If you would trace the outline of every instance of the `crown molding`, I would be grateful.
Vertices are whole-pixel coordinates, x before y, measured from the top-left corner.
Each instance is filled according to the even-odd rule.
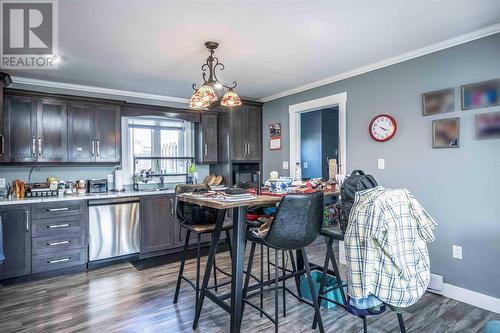
[[[66,83],[44,80],[34,79],[16,76],[11,76],[13,83],[13,88],[17,84],[51,88],[63,89],[77,91],[87,92],[111,95],[125,97],[131,97],[152,100],[172,102],[187,104],[189,103],[189,99],[153,94],[138,92],[122,90],[91,86]]]
[[[259,99],[260,102],[266,102],[321,86],[356,76],[379,69],[419,57],[462,44],[495,34],[500,32],[500,23],[493,25],[443,41],[389,58],[372,64],[360,67],[349,71],[307,84]]]

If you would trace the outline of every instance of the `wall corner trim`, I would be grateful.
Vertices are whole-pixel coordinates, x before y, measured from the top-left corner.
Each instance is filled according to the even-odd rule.
[[[21,84],[25,85],[60,89],[103,94],[125,97],[141,98],[142,99],[162,101],[172,102],[188,104],[190,99],[161,95],[138,92],[114,89],[92,86],[67,83],[52,81],[35,79],[17,76],[12,76],[13,86],[15,88],[16,84]]]
[[[449,284],[445,283],[444,286],[444,291],[443,295],[446,297],[480,308],[499,314],[500,314],[500,299],[473,291],[469,290]]]
[[[500,23],[493,25],[433,44],[408,52],[367,65],[319,80],[278,93],[259,99],[258,102],[266,102],[308,90],[356,76],[406,61],[439,51],[472,41],[498,33],[500,33]]]

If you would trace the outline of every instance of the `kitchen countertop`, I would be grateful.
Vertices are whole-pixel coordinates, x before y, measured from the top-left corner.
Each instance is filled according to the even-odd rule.
[[[40,197],[34,198],[14,199],[10,200],[6,199],[0,199],[0,206],[22,204],[29,204],[51,202],[79,200],[107,199],[117,198],[132,197],[150,195],[161,195],[172,194],[176,192],[173,190],[163,190],[161,191],[136,191],[114,192],[109,192],[101,194],[92,194],[88,193],[82,194],[66,195],[62,197]]]

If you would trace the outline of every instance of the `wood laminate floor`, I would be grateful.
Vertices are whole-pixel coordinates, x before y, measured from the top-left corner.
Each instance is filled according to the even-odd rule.
[[[172,302],[179,263],[162,265],[138,271],[131,263],[124,263],[73,275],[5,286],[0,292],[0,332],[193,332],[191,327],[194,314],[194,292],[185,282],[182,286],[179,303],[173,306]],[[487,321],[493,319],[500,320],[499,315],[437,295],[426,294],[417,304],[407,309],[404,314],[408,332],[481,332]],[[311,328],[313,309],[288,295],[287,300],[287,318],[280,317],[280,332],[314,332]],[[229,332],[229,315],[206,298],[197,332]],[[327,332],[362,332],[362,321],[340,309],[323,310],[323,320]],[[245,310],[242,331],[247,333],[260,332],[270,332],[274,330],[272,323],[264,317],[260,318],[255,310],[247,306]],[[382,315],[369,318],[369,332],[399,332],[396,315],[388,311]],[[324,242],[319,240],[307,250],[312,261],[322,263],[325,250]],[[222,267],[230,271],[230,263],[227,253],[217,254],[217,262]],[[265,308],[273,314],[273,292],[269,291],[265,296]],[[186,267],[188,274],[194,277],[195,259],[188,261]],[[254,273],[258,274],[260,265],[256,262]],[[293,289],[294,281],[288,281],[288,286]],[[228,279],[221,276],[220,280]]]

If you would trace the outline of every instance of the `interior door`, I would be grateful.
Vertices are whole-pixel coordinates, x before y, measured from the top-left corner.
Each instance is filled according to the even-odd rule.
[[[13,95],[4,97],[5,116],[4,118],[6,131],[5,136],[9,138],[10,162],[31,162],[36,161],[37,156],[36,137],[37,133],[36,128],[36,100],[32,98],[21,96],[15,96]]]
[[[121,129],[120,118],[120,107],[115,105],[95,105],[95,118],[96,140],[96,162],[114,162],[119,163],[120,161],[121,142],[120,138],[121,134],[120,127]]]
[[[246,160],[247,144],[247,139],[246,141],[248,130],[248,123],[247,112],[244,106],[239,106],[228,112],[232,112],[232,124],[231,131],[232,129],[231,142],[231,159],[235,161],[242,161]]]
[[[247,149],[246,160],[257,161],[261,160],[262,138],[262,130],[261,111],[260,107],[248,107],[247,112],[248,125],[247,139],[246,137],[247,145]]]
[[[49,99],[43,99],[37,101],[37,162],[67,162],[67,103],[59,100]]]
[[[94,131],[95,121],[94,105],[86,103],[70,103],[68,107],[68,160],[71,162],[95,162],[95,135]]]

